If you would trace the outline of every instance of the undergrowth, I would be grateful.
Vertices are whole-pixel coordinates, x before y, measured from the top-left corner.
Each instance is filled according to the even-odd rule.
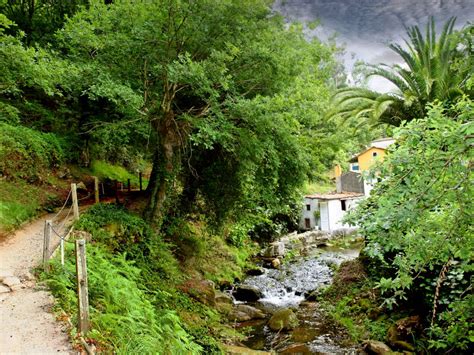
[[[90,312],[91,325],[92,329],[86,336],[98,345],[99,351],[112,351],[119,354],[138,353],[199,353],[201,349],[198,345],[194,343],[184,329],[178,316],[172,311],[168,309],[158,310],[153,304],[154,298],[163,298],[165,291],[155,290],[144,291],[141,287],[141,270],[131,261],[127,260],[125,254],[114,255],[103,247],[96,244],[88,244],[87,251]],[[61,308],[72,316],[73,323],[77,322],[77,303],[75,273],[74,251],[72,245],[67,245],[65,266],[61,267],[57,259],[53,261],[52,271],[48,276],[48,283]]]
[[[122,166],[114,165],[105,161],[98,160],[94,160],[91,164],[90,168],[92,176],[97,176],[100,180],[107,179],[114,180],[125,183],[129,179],[133,186],[139,186],[139,179],[138,175],[131,173]],[[143,186],[143,188],[146,188],[146,182]]]
[[[389,328],[393,323],[393,319],[389,319],[382,311],[379,306],[380,302],[379,295],[373,287],[374,283],[367,277],[364,266],[357,260],[343,263],[337,272],[334,279],[333,284],[323,291],[318,300],[328,316],[347,334],[348,342],[353,343],[359,343],[367,339],[372,339],[384,341]]]
[[[217,237],[204,232],[203,226],[182,220],[169,226],[167,241],[157,234],[138,216],[132,214],[123,208],[108,204],[99,204],[90,208],[76,224],[76,228],[90,233],[92,238],[87,247],[92,328],[88,336],[102,351],[124,353],[221,353],[220,340],[237,337],[236,332],[223,322],[219,313],[211,307],[198,302],[180,290],[178,286],[188,278],[207,278],[218,282],[240,276],[249,253],[248,249],[234,250]],[[59,302],[58,306],[71,316],[73,322],[77,321],[75,275],[73,251],[69,246],[64,269],[55,259],[51,273],[44,275]]]
[[[64,158],[64,153],[62,148],[61,141],[57,136],[51,133],[42,133],[32,129],[22,126],[13,126],[0,121],[0,175],[5,176],[11,179],[19,178],[24,179],[30,182],[38,182],[48,170],[59,167]]]

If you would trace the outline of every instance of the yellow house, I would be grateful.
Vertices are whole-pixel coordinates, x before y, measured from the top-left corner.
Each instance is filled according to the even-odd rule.
[[[359,172],[364,172],[369,170],[376,161],[382,161],[386,153],[386,149],[389,145],[394,143],[394,140],[391,138],[384,138],[372,142],[370,147],[365,150],[352,158],[349,162],[350,162],[350,171]]]
[[[350,161],[350,171],[359,172],[364,172],[369,170],[376,161],[381,161],[385,155],[385,149],[375,147],[371,147],[354,157]]]

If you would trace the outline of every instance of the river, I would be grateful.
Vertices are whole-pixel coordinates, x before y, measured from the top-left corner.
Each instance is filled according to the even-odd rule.
[[[344,261],[356,258],[359,254],[360,246],[354,246],[344,249],[326,247],[314,249],[310,255],[303,257],[296,257],[289,262],[284,263],[279,269],[264,268],[262,275],[247,277],[241,285],[253,286],[262,292],[263,296],[256,302],[248,304],[266,312],[270,316],[280,309],[289,308],[293,310],[298,319],[298,326],[291,330],[278,332],[272,331],[268,325],[268,319],[257,320],[236,324],[236,326],[248,334],[247,339],[243,342],[247,347],[256,350],[276,351],[280,353],[327,354],[359,354],[358,348],[344,346],[343,337],[327,322],[327,318],[320,309],[318,303],[306,300],[310,293],[315,292],[331,284],[335,269]]]

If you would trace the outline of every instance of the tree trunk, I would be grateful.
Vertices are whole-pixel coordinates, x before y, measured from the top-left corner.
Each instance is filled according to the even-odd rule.
[[[174,115],[173,111],[168,111],[161,120],[157,120],[154,128],[158,136],[158,143],[154,158],[152,171],[148,188],[149,198],[148,204],[144,213],[145,219],[155,226],[159,226],[168,203],[167,198],[172,188],[180,166],[180,152],[182,143],[179,133],[179,128],[174,119]]]

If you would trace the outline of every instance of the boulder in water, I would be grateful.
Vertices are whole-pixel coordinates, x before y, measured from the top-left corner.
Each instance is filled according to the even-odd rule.
[[[272,243],[268,246],[264,252],[264,256],[268,257],[272,257],[283,256],[286,252],[285,243],[282,241],[277,241]]]
[[[246,274],[249,276],[258,276],[264,274],[264,270],[263,269],[259,267],[254,267],[256,268],[252,268],[246,271]]]
[[[286,330],[290,330],[295,328],[298,324],[298,320],[296,314],[292,310],[288,308],[277,310],[270,319],[268,324],[271,329],[275,331]]]
[[[277,269],[280,268],[281,264],[280,260],[278,258],[274,258],[276,259],[273,259],[271,263],[273,268]]]
[[[270,355],[273,353],[268,352],[255,350],[245,347],[229,345],[224,345],[224,349],[226,354],[233,355],[268,355],[266,354]]]
[[[239,301],[254,302],[263,297],[263,293],[257,288],[255,286],[247,285],[241,285],[237,287],[236,288],[233,294],[234,298]]]
[[[246,305],[240,304],[242,305],[237,305],[231,313],[230,312],[229,318],[234,321],[238,321],[241,322],[250,320],[255,319],[261,319],[265,318],[265,314],[260,310],[254,307]]]
[[[298,344],[293,344],[279,351],[278,350],[278,354],[309,354],[313,353],[308,347],[308,346],[304,344],[300,344],[296,343]]]

